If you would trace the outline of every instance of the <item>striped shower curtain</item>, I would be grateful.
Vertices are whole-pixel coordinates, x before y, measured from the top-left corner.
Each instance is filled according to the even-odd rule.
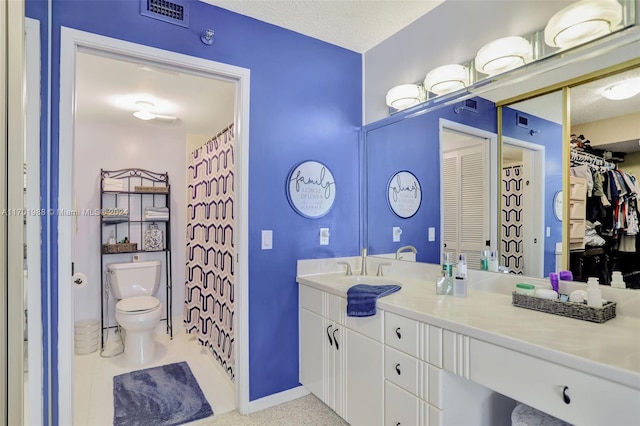
[[[208,348],[233,382],[235,359],[233,320],[234,314],[234,218],[233,214],[234,196],[234,130],[232,125],[192,153],[188,169],[187,242],[184,322],[188,333],[195,334],[200,344]]]
[[[501,238],[502,250],[502,260],[501,264],[509,268],[512,273],[522,275],[524,271],[523,242],[523,223],[522,219],[523,209],[523,171],[521,165],[517,165],[503,168],[502,187],[503,198],[502,209],[502,234]]]

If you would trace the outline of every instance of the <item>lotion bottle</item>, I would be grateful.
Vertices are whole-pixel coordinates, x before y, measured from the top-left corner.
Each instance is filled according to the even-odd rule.
[[[593,307],[602,308],[602,294],[599,285],[598,279],[595,277],[589,277],[588,280],[587,298],[587,302],[588,306]]]

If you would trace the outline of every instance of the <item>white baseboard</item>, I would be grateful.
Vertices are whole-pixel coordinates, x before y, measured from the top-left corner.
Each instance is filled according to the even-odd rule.
[[[248,411],[247,413],[240,413],[245,415],[278,405],[284,403],[300,398],[309,394],[310,393],[304,386],[300,385],[298,387],[274,394],[249,402]]]

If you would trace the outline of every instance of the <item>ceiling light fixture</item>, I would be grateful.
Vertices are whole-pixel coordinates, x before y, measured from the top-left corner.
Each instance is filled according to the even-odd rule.
[[[469,73],[467,67],[457,64],[449,64],[434,69],[427,74],[423,83],[424,89],[437,95],[441,95],[453,92],[463,88],[469,85]]]
[[[475,58],[475,67],[477,71],[490,76],[498,74],[514,69],[530,62],[533,60],[533,50],[531,44],[525,38],[517,36],[499,38],[491,42],[482,47],[478,52]]]
[[[386,99],[386,104],[391,107],[397,110],[402,110],[418,104],[424,101],[424,94],[420,85],[414,84],[403,84],[392,88],[387,92]]]
[[[155,106],[151,102],[141,101],[137,101],[135,105],[139,110],[133,113],[134,117],[143,120],[151,120],[156,118],[156,115],[150,111]]]
[[[615,0],[582,0],[559,11],[550,19],[544,31],[545,43],[550,46],[561,48],[570,48],[587,42],[612,32],[622,20],[622,5]]]
[[[612,100],[622,100],[630,98],[640,93],[640,78],[636,78],[611,85],[607,87],[602,91],[602,95],[606,98]]]

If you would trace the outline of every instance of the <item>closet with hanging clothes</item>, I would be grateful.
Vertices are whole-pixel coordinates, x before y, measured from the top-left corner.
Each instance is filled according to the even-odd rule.
[[[620,270],[628,288],[640,288],[640,270],[638,266],[640,257],[640,238],[638,200],[640,195],[639,182],[633,174],[621,170],[616,164],[592,153],[581,150],[572,143],[570,176],[578,176],[585,179],[587,188],[584,216],[585,226],[584,248],[570,251],[570,266],[576,280],[585,281],[590,276],[598,276],[601,284],[610,284],[611,272]]]

